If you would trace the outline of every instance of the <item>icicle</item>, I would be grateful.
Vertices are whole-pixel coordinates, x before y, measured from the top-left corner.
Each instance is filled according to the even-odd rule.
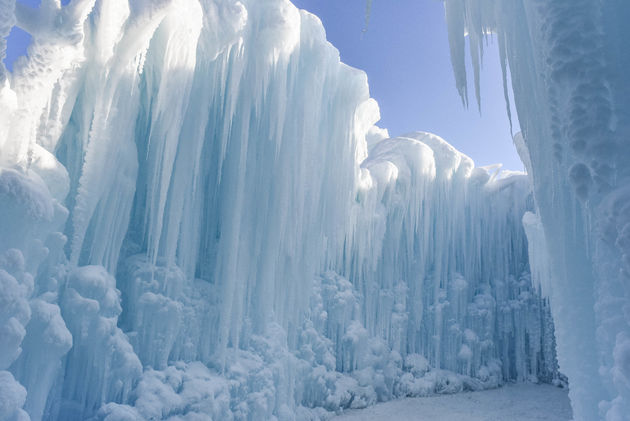
[[[478,108],[479,113],[481,113],[481,102],[480,79],[480,71],[482,57],[480,52],[482,47],[476,35],[469,33],[469,43],[474,74],[475,97],[477,102]]]
[[[483,12],[480,7],[476,7],[467,7],[465,11],[466,15],[466,29],[468,33],[469,45],[469,49],[472,61],[474,77],[475,96],[476,98],[479,112],[481,113],[481,102],[480,79],[480,75],[483,58],[483,39],[485,36],[485,27],[481,17]]]
[[[500,62],[502,74],[502,83],[507,116],[509,121],[511,135],[514,137],[513,128],[512,115],[509,94],[510,87],[508,86],[507,69],[508,64],[507,61],[505,33],[498,33],[497,36],[499,47]]]
[[[366,0],[365,19],[364,27],[362,30],[363,33],[366,33],[368,30],[370,19],[372,3],[372,0]]]
[[[468,108],[468,101],[467,84],[465,60],[465,5],[464,0],[445,0],[445,15],[448,28],[448,36],[451,55],[451,60],[456,82],[456,86],[464,106]]]

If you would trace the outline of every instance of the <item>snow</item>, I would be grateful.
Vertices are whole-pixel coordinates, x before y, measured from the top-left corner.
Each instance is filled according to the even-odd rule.
[[[6,38],[9,34],[14,22],[14,14],[15,0],[3,0],[0,4],[0,57],[5,57],[7,44]],[[3,60],[0,64],[0,86],[2,86],[6,83],[7,75],[6,76],[7,70]]]
[[[29,420],[29,416],[22,408],[26,398],[26,389],[15,380],[12,374],[7,371],[0,371],[0,385],[2,386],[0,389],[0,420],[5,421],[24,421]]]
[[[481,392],[474,392],[440,396],[419,398],[410,398],[378,404],[371,408],[353,411],[348,411],[342,415],[332,418],[336,421],[349,421],[353,420],[370,421],[405,421],[409,420],[422,421],[446,421],[462,419],[469,421],[531,421],[535,420],[556,421],[566,421],[571,420],[571,408],[567,394],[567,390],[547,385],[520,384],[516,385],[510,384],[498,389]]]

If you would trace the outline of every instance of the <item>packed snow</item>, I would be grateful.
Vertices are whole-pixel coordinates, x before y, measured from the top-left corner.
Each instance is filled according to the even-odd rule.
[[[447,0],[446,7],[456,80],[466,104],[463,34],[468,31],[474,57],[483,46],[482,34],[498,32],[504,59],[510,65],[519,120],[526,131],[515,139],[529,174],[479,167],[435,134],[416,132],[393,138],[378,123],[378,104],[370,98],[366,74],[341,63],[318,18],[283,0],[73,0],[66,6],[51,0],[34,9],[11,0],[0,0],[0,57],[4,57],[6,35],[15,23],[34,37],[27,54],[8,72],[0,62],[0,420],[315,420],[397,398],[494,389],[508,382],[542,382],[565,386],[568,373],[575,420],[626,420],[630,389],[627,270],[628,228],[625,154],[614,127],[626,128],[623,118],[610,115],[630,108],[621,97],[601,93],[600,86],[626,86],[600,67],[615,55],[602,47],[615,39],[592,21],[606,18],[612,31],[624,22],[611,13],[620,0],[597,6],[581,0],[574,18],[588,31],[580,35],[583,72],[566,77],[571,54],[561,49],[574,32],[562,19],[573,8],[568,0],[535,8],[524,0],[476,6],[464,0]],[[562,143],[578,132],[574,154],[564,157]],[[592,106],[593,117],[585,120],[580,98]],[[612,149],[615,165],[605,163]],[[575,156],[592,156],[586,164]]]
[[[402,399],[376,405],[370,408],[361,410],[351,410],[333,419],[333,421],[450,421],[456,420],[481,421],[568,421],[572,419],[571,408],[566,389],[562,389],[547,385],[521,384],[510,384],[498,389],[488,391],[464,393],[431,397]]]

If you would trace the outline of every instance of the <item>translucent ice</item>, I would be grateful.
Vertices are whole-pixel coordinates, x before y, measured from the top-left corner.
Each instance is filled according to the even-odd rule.
[[[630,413],[630,392],[618,373],[626,372],[627,363],[620,362],[619,355],[626,355],[626,339],[630,333],[630,299],[628,261],[630,242],[626,241],[630,207],[630,197],[628,193],[630,148],[627,141],[630,129],[627,70],[630,60],[623,50],[630,10],[626,1],[559,0],[547,2],[446,0],[452,58],[459,91],[466,95],[463,41],[465,31],[469,34],[474,58],[480,53],[478,38],[488,29],[498,36],[504,75],[509,67],[520,126],[525,130],[515,140],[532,181],[536,208],[535,214],[527,214],[524,220],[530,242],[530,258],[534,280],[550,298],[557,330],[558,356],[561,369],[568,377],[575,420],[627,420]]]
[[[492,388],[511,380],[553,381],[558,378],[550,310],[537,285],[545,285],[543,269],[531,274],[528,242],[521,222],[526,211],[535,212],[527,175],[479,167],[436,135],[418,132],[395,138],[374,125],[380,117],[377,103],[370,98],[366,75],[341,63],[318,18],[298,9],[286,0],[248,0],[74,1],[65,7],[51,0],[34,9],[2,1],[0,10],[34,36],[28,56],[7,73],[0,92],[0,328],[2,339],[0,401],[12,418],[30,416],[31,420],[260,419],[321,419],[342,408],[357,408],[396,397]]]

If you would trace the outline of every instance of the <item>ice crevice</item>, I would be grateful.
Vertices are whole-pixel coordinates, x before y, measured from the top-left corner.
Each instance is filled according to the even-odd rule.
[[[327,419],[337,412],[395,398],[493,388],[510,381],[563,383],[556,356],[553,317],[561,321],[571,309],[551,306],[566,286],[554,280],[554,255],[540,252],[543,239],[553,249],[535,182],[537,175],[479,167],[435,134],[416,132],[393,138],[378,126],[378,104],[370,97],[366,74],[341,63],[318,18],[282,0],[73,1],[67,6],[48,0],[36,12],[0,0],[0,14],[29,27],[33,37],[28,56],[0,81],[0,420],[149,420],[153,419],[288,420]],[[446,3],[453,37],[471,21],[484,23],[488,14],[469,9],[467,17],[459,16],[464,0]],[[625,194],[609,197],[608,223],[622,224]],[[624,361],[628,337],[620,335],[610,361]],[[526,133],[522,141],[533,167],[541,162]],[[615,384],[624,384],[624,367],[612,362]],[[558,356],[571,367],[567,352]],[[464,50],[454,41],[453,55]],[[627,244],[621,234],[615,244]]]

